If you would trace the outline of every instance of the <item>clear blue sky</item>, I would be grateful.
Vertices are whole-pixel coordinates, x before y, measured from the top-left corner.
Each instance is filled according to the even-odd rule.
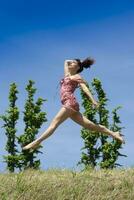
[[[134,95],[133,91],[134,79],[134,28],[133,24],[134,20],[134,1],[114,1],[70,1],[72,0],[64,1],[8,1],[0,2],[0,83],[1,89],[0,108],[0,114],[4,114],[8,106],[9,85],[13,82],[17,84],[19,92],[17,104],[22,113],[27,93],[26,94],[25,87],[29,79],[34,80],[37,89],[36,98],[41,97],[47,100],[42,108],[47,114],[47,122],[43,124],[39,132],[39,135],[48,127],[51,121],[61,107],[58,91],[55,98],[56,88],[64,72],[63,64],[65,59],[70,59],[76,57],[83,59],[88,56],[92,56],[96,59],[96,63],[90,70],[86,70],[81,73],[85,80],[90,84],[95,77],[100,79],[109,100],[107,107],[110,112],[118,105],[122,105],[123,108],[119,110],[120,119],[124,127],[123,132],[125,136],[126,143],[120,151],[129,157],[123,157],[118,159],[118,163],[122,164],[125,167],[134,166],[133,156],[134,152],[133,143],[134,136],[133,132],[134,128]],[[44,169],[55,167],[68,168],[76,168],[76,164],[80,159],[82,151],[80,149],[83,147],[84,143],[80,135],[81,126],[69,119],[58,127],[54,134],[42,143],[44,145],[42,149],[43,154],[38,157],[41,158],[41,168]],[[0,170],[4,171],[6,166],[1,155],[6,155],[5,147],[6,139],[4,131],[1,127],[0,150]],[[18,135],[23,133],[24,124],[22,122],[23,116],[21,112],[21,117],[17,125]],[[81,106],[80,91],[76,89],[75,94]],[[79,108],[83,113],[83,107]],[[4,123],[1,120],[0,125]]]

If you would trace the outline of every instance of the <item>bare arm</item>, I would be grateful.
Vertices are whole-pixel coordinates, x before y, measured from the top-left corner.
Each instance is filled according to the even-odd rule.
[[[65,75],[68,74],[69,70],[68,71],[68,66],[69,62],[72,62],[74,60],[65,60],[64,63],[64,73]]]
[[[92,95],[90,91],[84,83],[81,83],[79,84],[84,93],[89,97],[92,102],[92,103],[96,102],[96,101]]]
[[[68,62],[71,60],[65,60],[64,63],[64,73],[67,74],[68,72]]]
[[[98,104],[92,95],[90,91],[86,85],[86,81],[78,74],[76,75],[79,79],[83,80],[83,81],[79,83],[79,85],[83,91],[92,102],[94,104]]]
[[[73,60],[65,60],[64,63],[64,67],[67,67],[68,66],[68,62],[71,62]]]

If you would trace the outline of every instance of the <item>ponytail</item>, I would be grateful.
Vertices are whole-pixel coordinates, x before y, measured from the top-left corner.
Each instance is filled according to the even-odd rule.
[[[73,59],[77,61],[79,66],[80,66],[80,69],[76,72],[79,73],[83,71],[83,68],[90,68],[93,63],[94,65],[95,60],[90,57],[88,57],[82,61],[79,59]]]

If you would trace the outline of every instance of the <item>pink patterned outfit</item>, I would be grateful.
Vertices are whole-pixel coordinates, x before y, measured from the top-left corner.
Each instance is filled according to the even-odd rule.
[[[60,96],[61,102],[63,106],[64,107],[70,109],[72,110],[70,111],[73,111],[78,112],[79,110],[79,103],[77,102],[75,97],[73,93],[74,93],[75,89],[79,87],[79,83],[85,83],[86,85],[86,81],[85,81],[81,78],[77,77],[73,78],[73,81],[69,76],[68,74],[66,77],[65,75],[65,77],[61,79],[60,84],[61,88],[60,89]]]

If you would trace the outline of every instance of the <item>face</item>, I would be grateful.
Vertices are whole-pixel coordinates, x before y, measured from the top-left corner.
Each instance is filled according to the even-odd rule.
[[[71,60],[68,64],[69,70],[73,71],[74,72],[78,72],[76,71],[80,68],[77,61],[75,60]]]

